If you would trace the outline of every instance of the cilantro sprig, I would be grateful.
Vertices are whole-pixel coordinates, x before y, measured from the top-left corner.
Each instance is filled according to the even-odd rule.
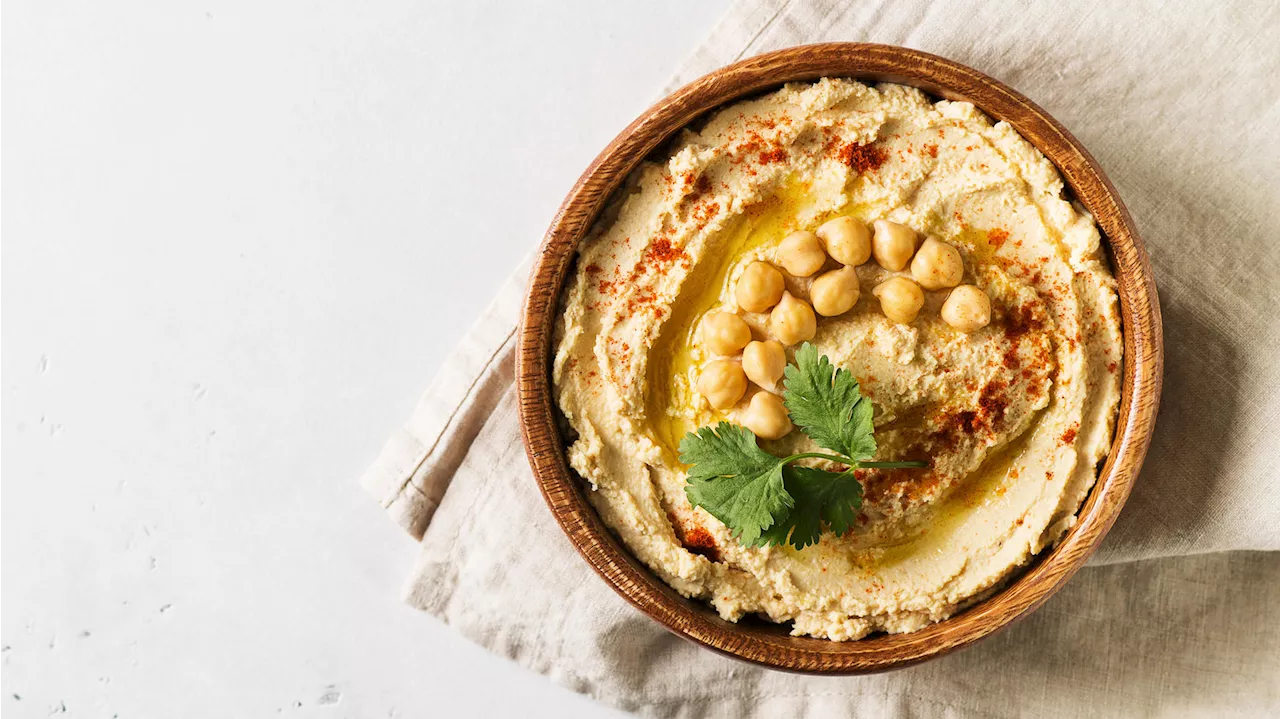
[[[857,379],[845,369],[836,367],[807,342],[796,351],[795,364],[785,367],[783,398],[792,422],[827,452],[807,452],[779,458],[760,448],[752,431],[727,422],[688,433],[680,443],[680,460],[690,466],[686,494],[693,505],[701,507],[726,525],[741,543],[748,546],[791,544],[799,550],[819,542],[824,526],[839,535],[851,529],[862,504],[863,488],[853,472],[863,468],[921,468],[929,465],[922,461],[869,461],[876,451],[872,402],[861,393]],[[802,459],[823,459],[846,467],[838,472],[793,464]]]
[[[796,503],[785,487],[783,472],[785,462],[757,447],[755,434],[743,427],[722,421],[715,429],[704,427],[685,436],[681,443],[681,461],[691,465],[686,492],[692,504],[703,507],[727,525],[736,529],[740,540],[747,544],[756,544],[764,530],[774,525],[778,517],[784,516]]]

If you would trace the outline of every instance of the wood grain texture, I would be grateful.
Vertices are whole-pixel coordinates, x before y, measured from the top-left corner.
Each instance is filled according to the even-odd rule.
[[[1082,566],[1111,527],[1129,495],[1149,445],[1161,392],[1163,353],[1159,306],[1149,259],[1127,210],[1094,159],[1059,123],[1022,95],[973,69],[927,53],[886,45],[835,43],[797,47],[745,60],[701,77],[651,107],[614,139],[584,172],[559,209],[542,244],[529,285],[518,338],[516,376],[522,434],[532,468],[546,502],[573,544],[594,569],[630,603],[674,632],[711,649],[753,663],[791,671],[827,674],[871,673],[910,665],[954,651],[997,631],[1038,607]],[[706,604],[684,599],[631,556],[606,527],[586,499],[584,483],[567,467],[564,441],[558,430],[549,372],[559,298],[578,245],[612,193],[641,160],[681,128],[722,105],[793,82],[823,77],[846,77],[870,81],[890,81],[918,87],[940,98],[969,101],[994,119],[1007,121],[1056,165],[1076,199],[1094,215],[1104,235],[1119,289],[1125,348],[1122,397],[1116,435],[1097,482],[1078,515],[1079,520],[1054,550],[1043,553],[999,592],[951,618],[910,634],[876,635],[851,643],[789,636],[787,627],[749,618],[737,624],[724,621]]]

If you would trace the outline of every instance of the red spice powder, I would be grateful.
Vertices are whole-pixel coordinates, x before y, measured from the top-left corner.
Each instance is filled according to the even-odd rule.
[[[629,343],[621,342],[611,337],[606,340],[609,356],[615,358],[622,364],[629,364],[631,357]]]
[[[1077,437],[1078,433],[1077,428],[1073,426],[1065,431],[1060,438],[1061,443],[1065,446],[1073,443]]]
[[[747,134],[747,140],[739,145],[735,149],[735,154],[746,155],[753,154],[762,151],[767,142],[759,133],[750,130]]]
[[[988,242],[994,247],[998,247],[1008,240],[1011,234],[1006,230],[1002,228],[996,228],[988,231]]]
[[[772,150],[761,152],[758,156],[758,163],[763,164],[782,163],[788,159],[788,152],[783,148],[779,147]]]
[[[682,543],[687,550],[706,557],[714,562],[719,561],[719,554],[718,547],[713,536],[704,528],[699,526],[695,526],[685,531]]]
[[[697,205],[692,212],[693,218],[697,221],[699,229],[705,226],[708,221],[719,213],[720,209],[719,203],[713,202]]]
[[[863,174],[877,170],[887,159],[887,154],[884,149],[873,144],[858,144],[848,143],[840,147],[836,157],[843,163],[849,166],[858,173]]]
[[[628,309],[633,312],[645,305],[648,305],[656,300],[656,296],[650,289],[646,288],[638,291],[635,297],[631,298],[628,303]],[[624,348],[629,349],[625,344],[624,342]]]
[[[1008,401],[1004,394],[1007,387],[1005,382],[998,380],[992,380],[983,390],[979,398],[978,404],[983,414],[983,419],[993,427],[997,427],[1002,420]]]
[[[1043,321],[1035,315],[1034,308],[1030,303],[1026,303],[1014,309],[1010,314],[1007,335],[1010,339],[1015,339],[1029,332],[1035,332],[1043,329]]]
[[[655,261],[664,264],[669,264],[679,259],[687,257],[683,249],[675,245],[666,237],[660,237],[654,240],[646,250],[641,261],[637,266],[637,270],[643,270],[647,264]]]
[[[928,144],[923,146],[923,150],[932,158],[936,158],[938,154],[938,146],[935,144]]]
[[[1006,350],[1002,358],[1003,366],[1011,370],[1017,370],[1021,364],[1018,355],[1018,348],[1016,344]]]

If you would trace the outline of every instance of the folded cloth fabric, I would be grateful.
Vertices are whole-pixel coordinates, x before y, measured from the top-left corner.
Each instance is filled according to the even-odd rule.
[[[1280,554],[1225,550],[1280,550],[1280,370],[1280,245],[1269,236],[1280,217],[1280,152],[1271,136],[1280,126],[1280,5],[1191,1],[1174,6],[1094,0],[1009,7],[980,0],[915,5],[881,0],[863,3],[752,0],[736,5],[674,78],[672,88],[741,57],[796,44],[837,40],[882,42],[919,48],[967,63],[1021,90],[1063,122],[1094,153],[1128,204],[1148,244],[1160,288],[1166,335],[1166,385],[1157,432],[1134,494],[1092,564],[1054,599],[1016,627],[965,651],[915,668],[867,678],[796,677],[737,663],[683,642],[625,604],[578,558],[540,499],[519,438],[512,380],[514,330],[529,266],[518,271],[441,371],[405,428],[393,437],[362,482],[423,547],[408,584],[408,600],[491,650],[613,705],[661,716],[797,716],[811,711],[853,715],[978,713],[998,716],[1163,713],[1255,716],[1280,713]]]

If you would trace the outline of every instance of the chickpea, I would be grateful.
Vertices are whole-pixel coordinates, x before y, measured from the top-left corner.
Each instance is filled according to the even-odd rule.
[[[794,277],[807,277],[818,271],[826,261],[826,254],[821,242],[816,234],[806,231],[799,231],[787,236],[779,245],[776,251],[776,261]]]
[[[855,268],[850,265],[841,269],[830,271],[818,277],[812,284],[810,290],[810,298],[816,312],[825,317],[833,317],[849,311],[856,303],[860,295],[859,281]]]
[[[713,407],[721,410],[730,408],[739,401],[747,389],[747,380],[740,364],[734,360],[713,360],[705,366],[698,380],[697,387],[699,393],[706,397]]]
[[[786,364],[786,359],[784,347],[780,342],[773,340],[767,341],[754,341],[747,345],[743,351],[742,360],[742,366],[747,378],[760,387],[768,389],[776,387],[778,381],[783,377]]]
[[[991,318],[991,300],[982,289],[972,285],[960,285],[950,292],[940,311],[940,315],[945,322],[956,329],[966,333],[975,331],[988,325]]]
[[[909,324],[913,322],[924,303],[924,294],[920,287],[912,280],[902,277],[892,277],[874,288],[871,293],[880,300],[882,311],[891,321],[902,324]]]
[[[770,332],[785,345],[793,345],[811,339],[816,333],[816,316],[811,306],[802,299],[798,299],[785,291],[779,303],[772,311],[770,317]]]
[[[923,243],[911,263],[911,273],[916,282],[926,289],[935,290],[950,288],[959,285],[963,277],[964,268],[960,253],[956,248],[933,237],[929,237]]]
[[[786,408],[782,399],[768,392],[758,392],[751,399],[747,407],[739,413],[740,424],[755,433],[758,437],[769,440],[778,439],[790,433],[793,427]]]
[[[767,311],[779,302],[784,290],[784,279],[781,272],[769,263],[761,261],[754,261],[747,266],[740,277],[735,290],[737,303],[744,310],[750,312],[762,312]]]
[[[824,241],[827,253],[837,261],[847,266],[856,266],[867,262],[871,255],[871,246],[870,231],[864,223],[854,218],[845,216],[830,220],[818,228],[816,232],[817,236]]]
[[[702,321],[701,330],[703,341],[712,352],[719,355],[737,355],[751,340],[751,331],[749,325],[738,315],[726,312],[713,312],[706,315]]]
[[[906,267],[916,249],[917,243],[917,236],[914,230],[904,225],[881,219],[874,222],[874,233],[872,243],[873,253],[878,264],[885,269],[892,271],[900,271]]]

